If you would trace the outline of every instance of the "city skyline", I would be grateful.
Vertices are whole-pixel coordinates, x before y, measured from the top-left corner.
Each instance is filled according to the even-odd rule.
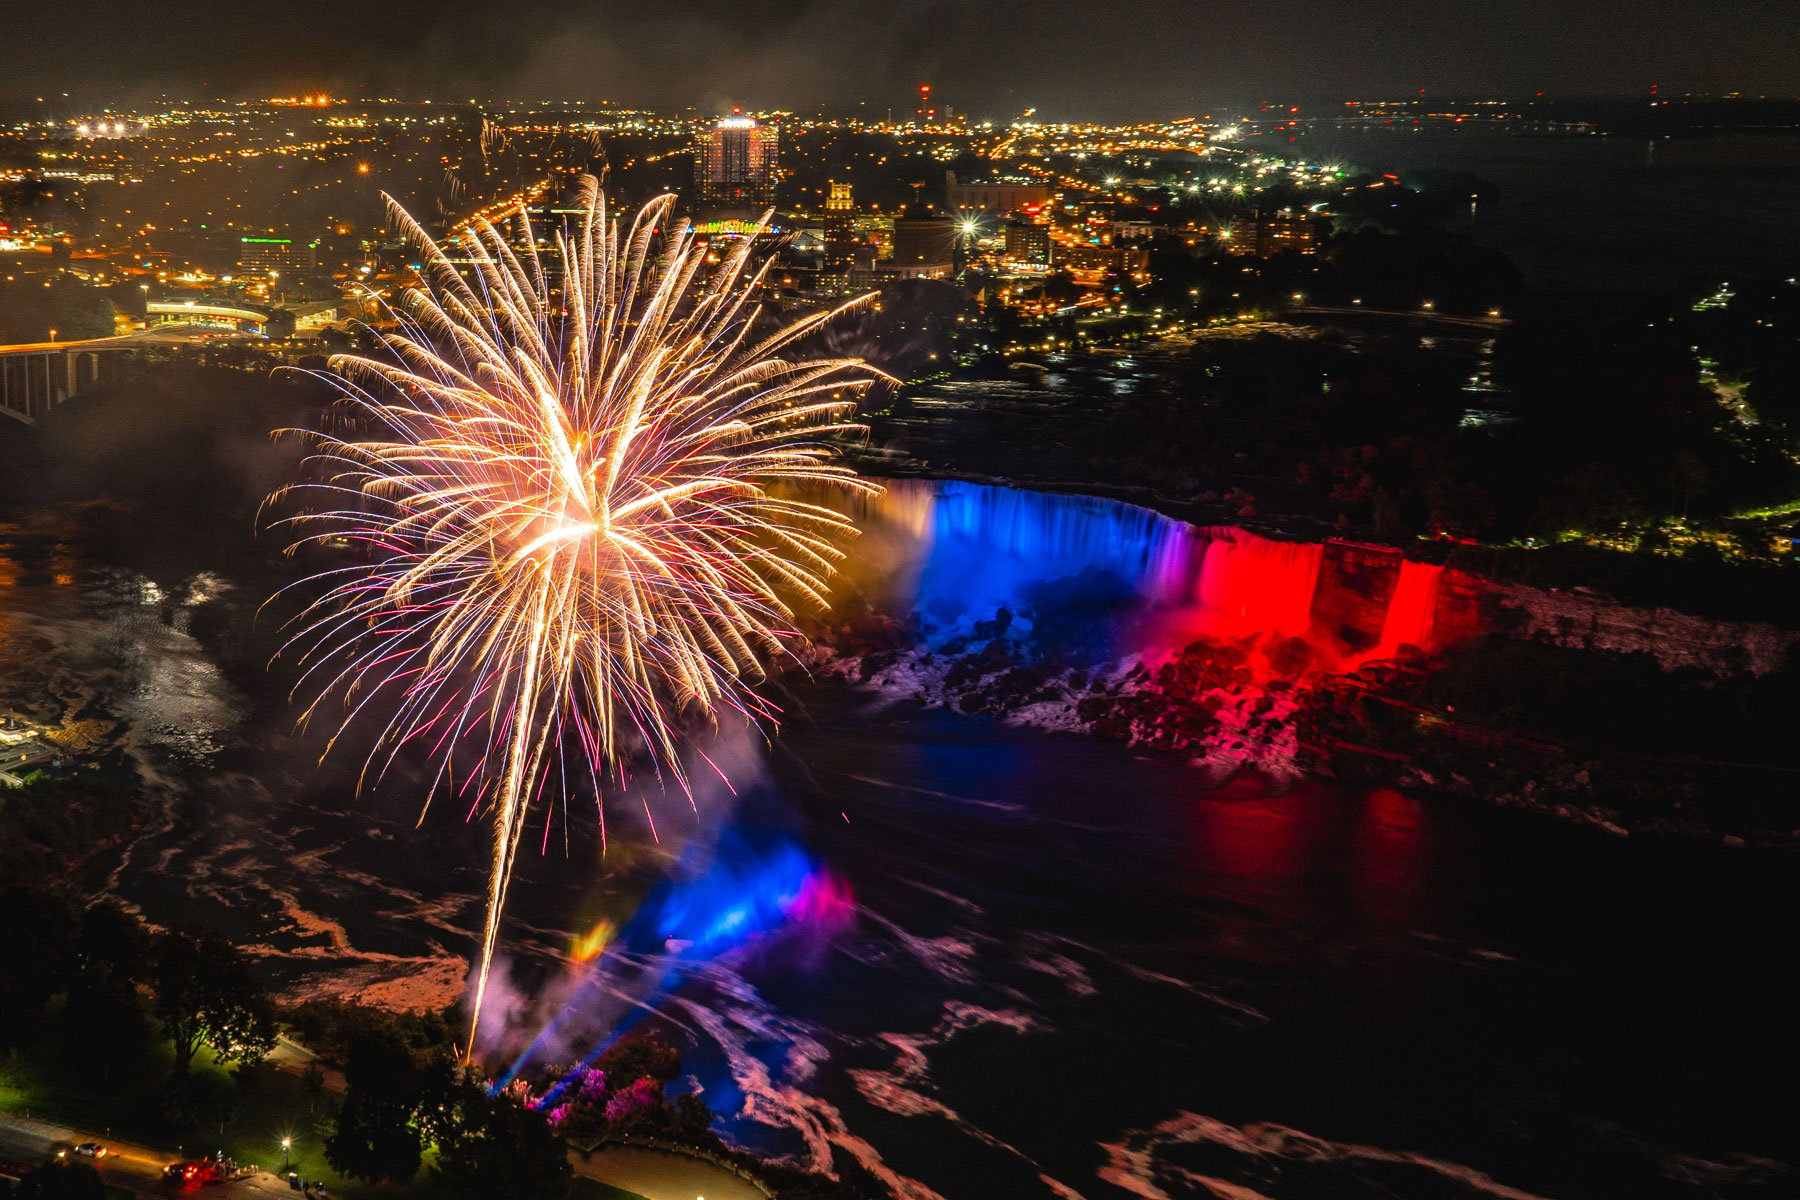
[[[442,100],[509,94],[728,111],[734,106],[907,112],[919,82],[931,83],[937,101],[976,116],[1006,117],[1030,108],[1062,118],[1144,119],[1266,100],[1435,93],[1621,95],[1701,90],[1787,96],[1800,91],[1800,35],[1771,0],[1730,0],[1697,17],[1690,7],[1663,0],[1632,6],[1630,23],[1616,21],[1618,4],[1568,8],[1539,1],[1455,14],[1415,0],[1274,10],[1228,0],[1196,13],[1186,6],[1150,2],[1108,9],[1070,3],[788,6],[701,4],[626,13],[527,4],[502,8],[471,0],[436,6],[407,2],[376,9],[333,2],[290,13],[248,12],[207,0],[184,6],[179,23],[162,13],[125,14],[100,26],[77,6],[58,0],[9,31],[15,47],[0,100],[32,103],[38,96],[130,103],[167,95],[246,97],[326,90],[352,98],[394,95]]]

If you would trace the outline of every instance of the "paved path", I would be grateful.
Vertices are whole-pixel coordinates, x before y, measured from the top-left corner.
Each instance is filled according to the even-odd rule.
[[[638,1194],[651,1200],[767,1200],[767,1194],[722,1167],[701,1159],[645,1147],[605,1146],[587,1155],[571,1149],[569,1159],[576,1173]]]

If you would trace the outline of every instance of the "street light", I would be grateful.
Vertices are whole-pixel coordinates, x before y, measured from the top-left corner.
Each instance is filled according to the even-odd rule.
[[[281,1140],[281,1146],[283,1153],[283,1173],[288,1172],[290,1167],[290,1156],[292,1140],[291,1137],[284,1136]]]

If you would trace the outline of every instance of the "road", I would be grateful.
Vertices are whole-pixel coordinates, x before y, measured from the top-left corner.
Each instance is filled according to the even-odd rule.
[[[0,1156],[28,1163],[52,1160],[57,1152],[87,1141],[98,1141],[110,1151],[105,1159],[92,1160],[107,1183],[128,1188],[138,1194],[163,1194],[162,1175],[165,1166],[177,1159],[176,1154],[109,1140],[98,1134],[11,1114],[0,1114]]]
[[[16,1114],[0,1113],[0,1157],[28,1163],[53,1160],[58,1151],[68,1151],[75,1145],[91,1141],[99,1142],[109,1151],[103,1159],[78,1159],[96,1166],[106,1184],[128,1190],[135,1195],[165,1198],[173,1193],[162,1177],[166,1166],[183,1158],[183,1153],[204,1153],[202,1148],[155,1149],[106,1137],[102,1132],[74,1128]],[[252,1192],[293,1195],[284,1178],[264,1169],[231,1185],[234,1193]]]
[[[195,323],[174,323],[155,326],[123,334],[99,338],[13,344],[0,344],[0,355],[67,351],[71,349],[127,348],[147,344],[186,344],[215,340],[256,341],[258,336]]]
[[[1361,306],[1328,306],[1293,304],[1284,311],[1289,316],[1323,316],[1384,318],[1457,327],[1496,331],[1507,326],[1510,322],[1496,313],[1488,316],[1464,316],[1442,313],[1428,309],[1390,310]]]

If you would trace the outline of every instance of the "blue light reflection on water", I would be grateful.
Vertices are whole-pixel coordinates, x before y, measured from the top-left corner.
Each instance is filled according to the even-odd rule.
[[[492,1087],[496,1091],[508,1085],[549,1045],[556,1044],[564,1023],[594,1002],[604,983],[627,982],[639,1001],[534,1107],[553,1108],[571,1083],[661,1000],[701,967],[750,943],[776,936],[798,940],[826,941],[848,922],[851,903],[848,892],[792,834],[740,815],[711,838],[691,842],[672,871],[646,895],[617,937],[592,964],[582,985]]]

